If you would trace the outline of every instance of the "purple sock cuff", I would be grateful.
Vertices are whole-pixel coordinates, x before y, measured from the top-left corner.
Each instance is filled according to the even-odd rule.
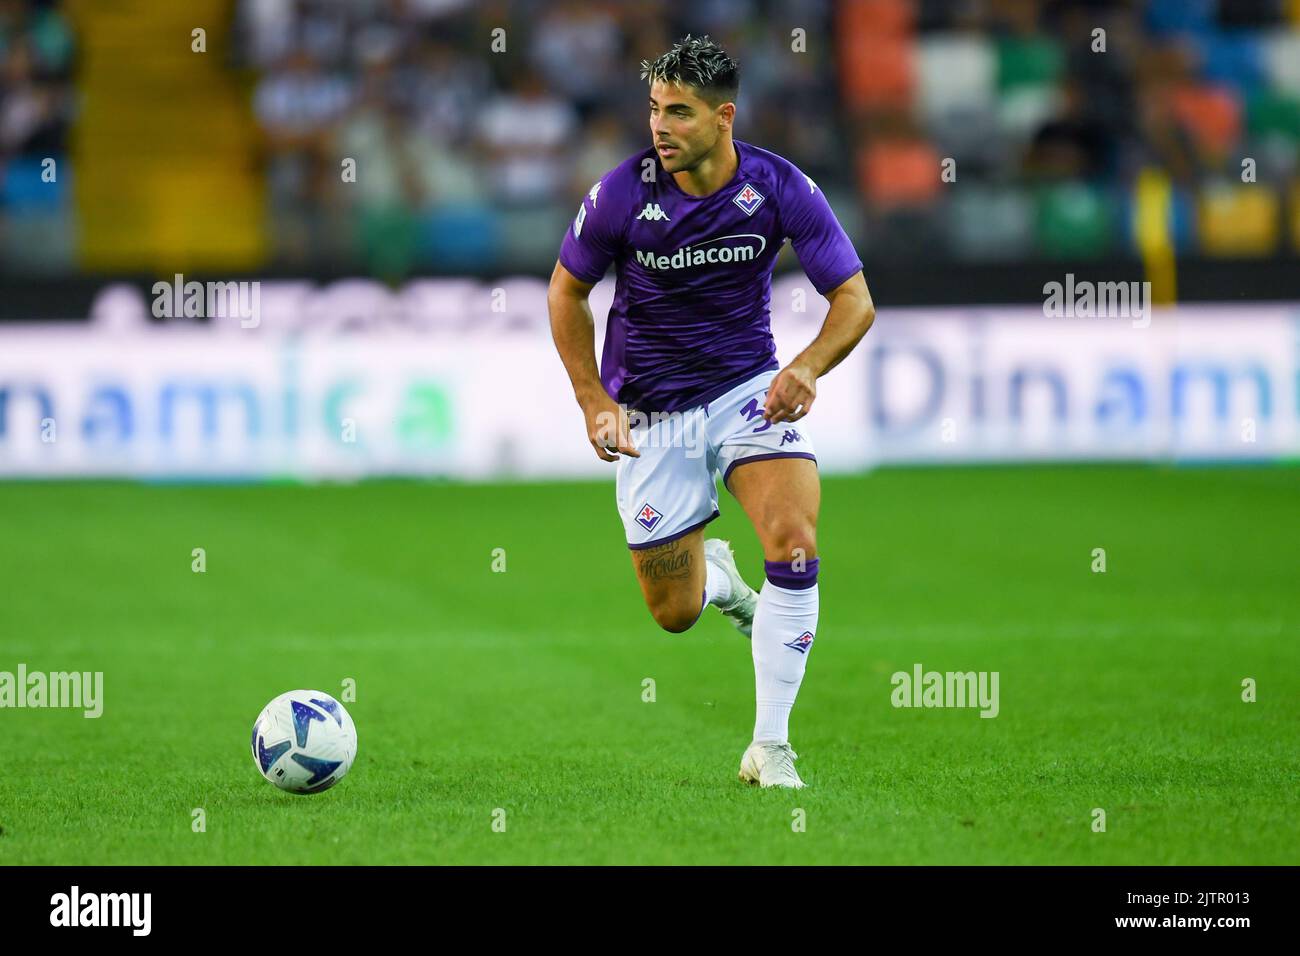
[[[817,582],[819,559],[814,558],[804,563],[804,569],[800,571],[793,570],[791,562],[781,562],[765,561],[765,572],[767,580],[777,586],[782,588],[799,590],[813,587]]]

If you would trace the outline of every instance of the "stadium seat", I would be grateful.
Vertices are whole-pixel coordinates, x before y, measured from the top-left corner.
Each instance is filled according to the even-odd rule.
[[[1196,45],[1200,59],[1200,76],[1208,85],[1224,85],[1234,87],[1244,93],[1252,92],[1261,86],[1267,77],[1260,44],[1254,35],[1243,31],[1234,31],[1230,33],[1213,32],[1197,38]]]
[[[1294,144],[1300,143],[1300,96],[1272,90],[1260,90],[1251,97],[1247,105],[1247,130],[1252,138],[1280,137]]]
[[[500,251],[506,266],[516,262],[537,260],[544,257],[553,264],[558,244],[573,220],[574,209],[567,204],[562,207],[544,206],[532,209],[507,210],[502,216],[501,239]]]
[[[1000,119],[999,113],[990,105],[983,108],[964,110],[951,113],[938,122],[928,126],[926,130],[939,156],[953,158],[957,161],[958,182],[963,182],[962,177],[984,179],[1000,174],[1010,161],[1011,145],[1004,137],[989,134],[991,129],[996,129]]]
[[[500,225],[497,215],[490,207],[479,205],[446,205],[433,208],[423,216],[421,226],[421,248],[423,261],[450,269],[477,269],[494,262],[501,244]]]
[[[29,208],[21,212],[9,212],[0,219],[0,259],[14,274],[63,276],[76,265],[77,221],[67,209],[54,210]]]
[[[69,181],[71,176],[71,164],[63,157],[56,157],[56,178],[48,183],[42,179],[44,158],[35,156],[19,156],[0,166],[0,205],[16,213],[23,213],[45,211],[50,212],[63,208],[67,202]]]
[[[1115,236],[1114,209],[1107,194],[1098,187],[1077,181],[1042,187],[1037,191],[1036,238],[1039,251],[1048,257],[1094,257],[1106,254],[1113,247]]]
[[[1034,208],[1031,198],[1024,190],[1016,187],[1001,187],[975,184],[956,191],[950,207],[951,248],[957,257],[968,260],[1005,260],[1029,255],[1032,250],[1034,234]]]
[[[1271,31],[1261,37],[1261,57],[1264,71],[1271,88],[1300,96],[1300,23],[1296,29]]]
[[[908,105],[911,101],[914,85],[913,46],[906,37],[874,37],[870,35],[841,39],[842,86],[846,104],[850,111],[860,112],[891,106]]]
[[[401,206],[374,207],[361,208],[357,221],[355,236],[370,273],[388,279],[399,279],[408,275],[416,259],[419,236],[417,219],[412,212]]]
[[[845,0],[838,5],[839,25],[842,32],[881,36],[908,36],[914,31],[915,8],[912,0]]]
[[[882,208],[927,204],[935,198],[943,184],[940,178],[940,158],[929,143],[919,139],[891,139],[873,143],[859,154],[859,176],[863,192],[871,202]]]
[[[914,9],[909,0],[847,0],[837,5],[836,33],[839,56],[841,86],[846,106],[851,113],[867,112],[884,107],[897,107],[909,104],[913,95],[914,79],[913,49]]]
[[[1003,133],[1019,143],[1029,140],[1034,133],[1059,114],[1062,108],[1062,95],[1058,87],[1051,85],[1021,85],[1008,90],[999,98],[997,113],[997,126]],[[993,139],[987,135],[989,127],[985,127],[985,139]]]
[[[1031,38],[1007,37],[999,40],[997,46],[997,84],[1000,91],[1006,91],[1025,86],[1038,87],[1055,85],[1060,79],[1064,63],[1064,53],[1059,43],[1050,37],[1040,36]]]
[[[1203,252],[1213,256],[1244,256],[1272,254],[1277,247],[1280,231],[1280,199],[1276,191],[1266,183],[1246,184],[1230,182],[1208,187],[1201,193],[1198,211],[1198,226]]]
[[[1004,134],[1021,143],[1060,111],[1062,103],[1059,85],[1065,62],[1064,53],[1058,42],[1048,37],[1004,37],[997,42],[998,125]]]
[[[1242,106],[1239,94],[1230,88],[1186,85],[1173,91],[1169,100],[1169,106],[1174,116],[1193,138],[1201,150],[1215,156],[1222,156],[1234,149],[1240,139],[1242,120]]]
[[[997,56],[992,44],[985,36],[945,34],[920,38],[917,53],[917,106],[921,117],[929,124],[951,113],[966,109],[986,108],[995,101],[998,65]]]
[[[1213,28],[1217,0],[1147,0],[1144,19],[1147,31],[1154,36],[1168,36],[1180,34],[1205,32]]]

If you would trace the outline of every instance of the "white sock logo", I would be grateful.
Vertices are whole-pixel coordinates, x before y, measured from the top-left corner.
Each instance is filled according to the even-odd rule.
[[[814,640],[814,634],[810,631],[805,631],[792,641],[783,643],[785,647],[790,648],[802,654],[806,654]]]

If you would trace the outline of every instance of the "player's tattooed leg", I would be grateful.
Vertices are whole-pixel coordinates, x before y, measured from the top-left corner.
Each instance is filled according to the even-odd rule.
[[[706,571],[703,549],[703,534],[702,528],[674,541],[648,548],[630,551],[647,606],[658,624],[666,630],[676,633],[690,629],[702,611]]]
[[[678,539],[663,545],[635,551],[638,561],[638,573],[648,580],[657,581],[668,579],[685,579],[690,577],[692,555],[690,549],[682,546],[682,540]]]

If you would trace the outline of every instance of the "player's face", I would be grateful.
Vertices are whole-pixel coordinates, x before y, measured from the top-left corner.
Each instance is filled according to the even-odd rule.
[[[665,171],[672,173],[693,169],[716,148],[722,132],[726,128],[725,103],[713,108],[689,87],[655,81],[650,89],[650,128],[653,142]]]

